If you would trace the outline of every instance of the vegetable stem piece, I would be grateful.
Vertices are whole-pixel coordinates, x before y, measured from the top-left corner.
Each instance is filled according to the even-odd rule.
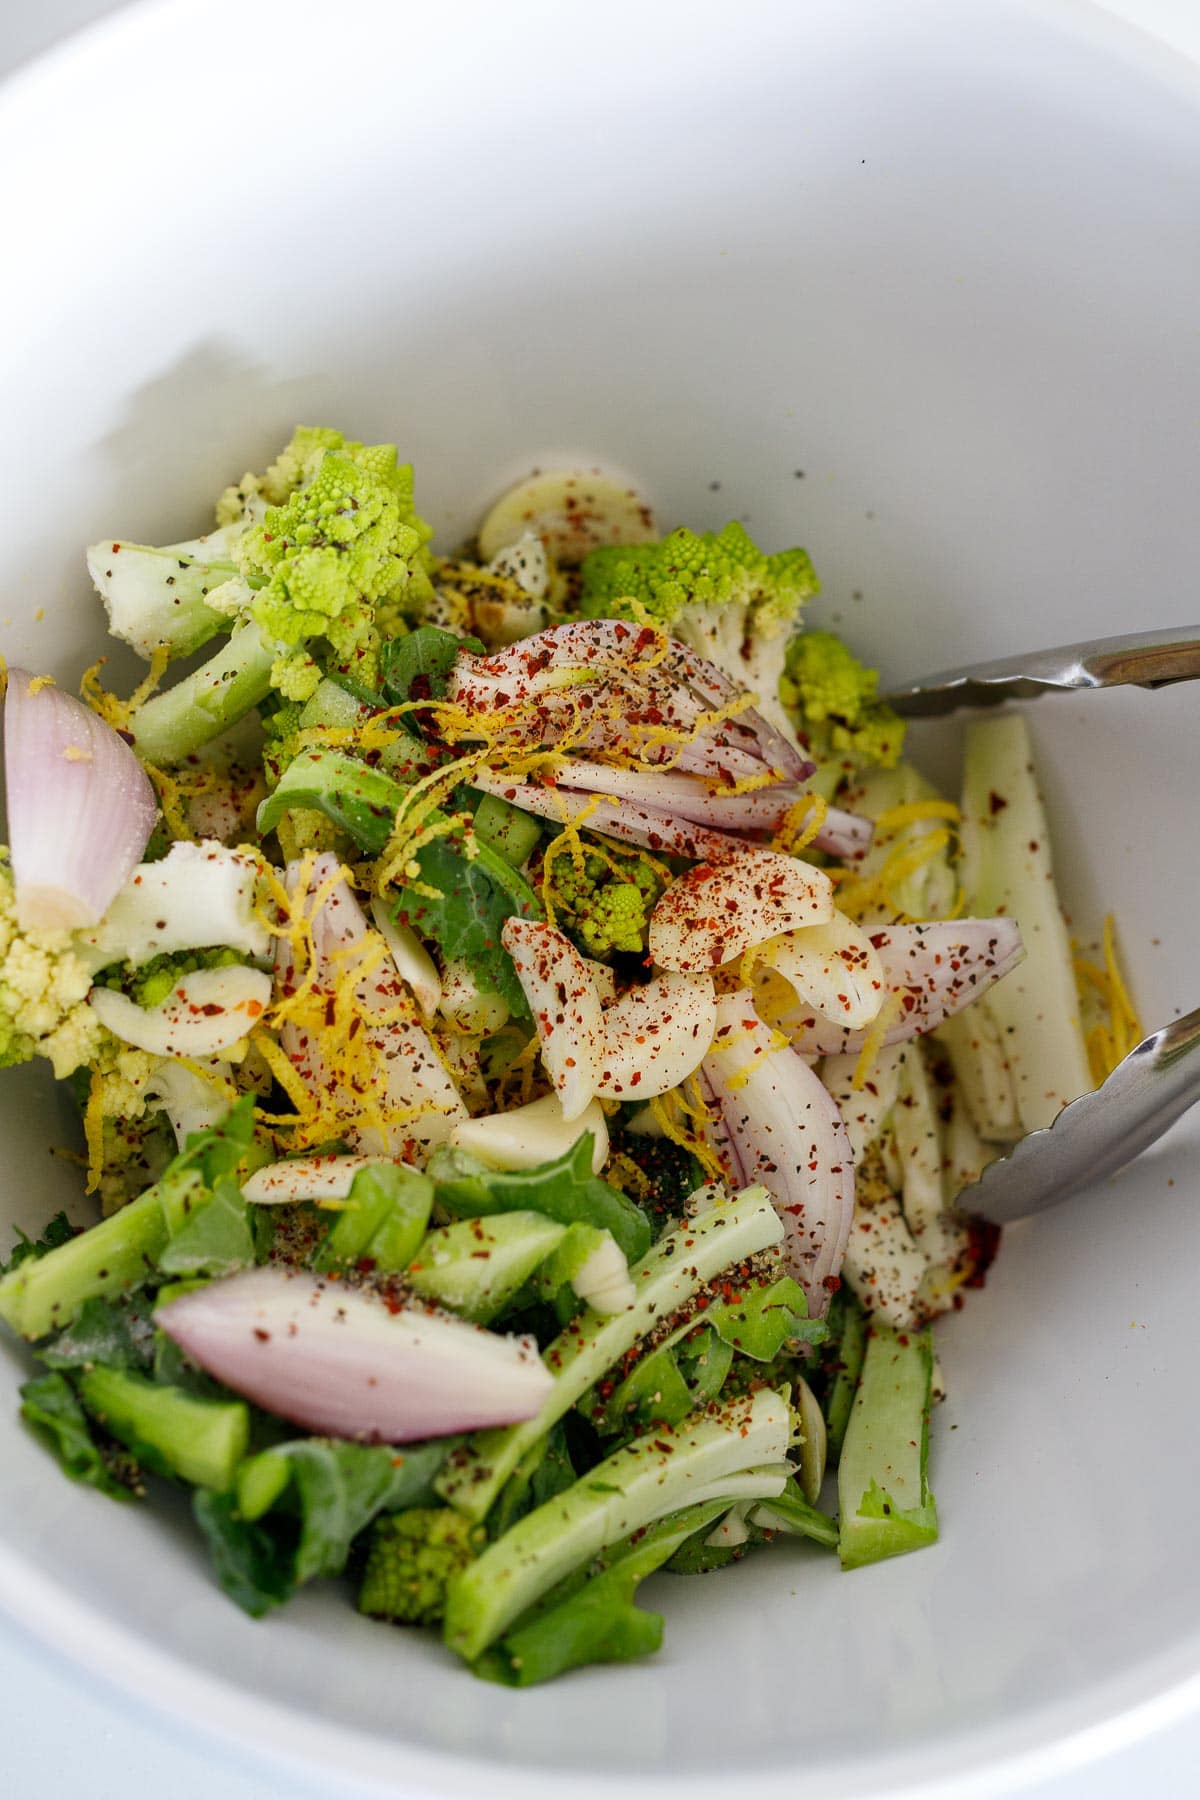
[[[543,1361],[555,1376],[554,1387],[535,1416],[524,1424],[480,1433],[451,1458],[436,1484],[445,1499],[473,1519],[481,1520],[525,1453],[576,1404],[587,1388],[655,1326],[672,1316],[723,1269],[780,1241],[784,1230],[764,1187],[752,1187],[730,1200],[723,1199],[663,1237],[631,1271],[636,1298],[629,1309],[606,1317],[586,1310],[543,1352]]]
[[[0,1281],[0,1316],[16,1331],[33,1342],[75,1320],[87,1298],[115,1296],[145,1281],[168,1239],[168,1227],[158,1189],[153,1187],[121,1210],[37,1259],[27,1259]]]
[[[988,993],[988,1008],[1009,1051],[1021,1128],[1024,1133],[1049,1125],[1063,1105],[1092,1088],[1070,946],[1054,883],[1048,823],[1036,776],[1028,730],[1022,714],[1014,713],[971,723],[966,738],[962,811],[962,878],[972,910],[987,915],[1004,915],[1017,921],[1026,953],[1023,967]]]
[[[177,764],[236,723],[268,695],[275,653],[253,621],[246,621],[205,665],[168,689],[151,697],[131,714],[129,722],[139,756],[150,763],[162,767]]]
[[[899,1333],[877,1320],[870,1328],[863,1366],[839,1461],[839,1553],[843,1568],[850,1569],[927,1546],[938,1538],[937,1512],[927,1473],[933,1353],[931,1331]]]
[[[232,1488],[237,1467],[247,1451],[249,1439],[249,1410],[242,1402],[205,1399],[134,1373],[97,1365],[82,1374],[79,1385],[84,1407],[108,1432],[127,1446],[148,1468],[177,1477],[194,1485],[224,1492]]]
[[[606,1546],[684,1506],[719,1499],[771,1498],[783,1492],[788,1477],[784,1459],[791,1430],[790,1408],[778,1393],[763,1389],[750,1400],[741,1399],[714,1412],[693,1414],[676,1432],[666,1428],[613,1453],[566,1490],[519,1521],[451,1583],[447,1595],[445,1642],[472,1661],[530,1606],[573,1569],[588,1562]]]

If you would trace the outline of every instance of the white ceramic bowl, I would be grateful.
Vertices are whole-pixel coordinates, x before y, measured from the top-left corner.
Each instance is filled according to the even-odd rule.
[[[506,480],[538,458],[583,451],[636,471],[668,520],[708,526],[741,516],[768,546],[805,541],[826,580],[821,612],[897,678],[930,666],[1196,614],[1200,108],[1193,74],[1082,6],[882,0],[562,6],[543,0],[404,6],[189,0],[130,11],[15,80],[0,103],[0,161],[9,171],[0,329],[5,653],[72,678],[103,641],[79,546],[103,533],[182,538],[204,524],[206,498],[306,418],[397,441],[416,460],[423,506],[449,542]],[[338,1594],[310,1592],[269,1624],[250,1624],[218,1594],[184,1521],[118,1507],[66,1483],[14,1420],[18,1357],[0,1358],[0,1597],[24,1623],[95,1670],[212,1725],[341,1771],[440,1794],[612,1793],[616,1783],[801,1796],[989,1789],[1093,1754],[1191,1703],[1200,1687],[1200,1537],[1195,1530],[1195,1285],[1200,1259],[1196,1120],[1112,1188],[1010,1236],[991,1281],[941,1337],[952,1399],[937,1417],[933,1473],[944,1525],[935,1550],[848,1577],[797,1547],[703,1582],[659,1582],[670,1624],[660,1659],[522,1695],[472,1682],[428,1643],[361,1622]],[[1067,902],[1084,923],[1114,907],[1147,1021],[1200,1001],[1196,916],[1197,690],[1042,703],[1034,714]],[[76,1173],[47,1154],[66,1118],[36,1071],[0,1080],[5,1215],[32,1226],[73,1193]]]

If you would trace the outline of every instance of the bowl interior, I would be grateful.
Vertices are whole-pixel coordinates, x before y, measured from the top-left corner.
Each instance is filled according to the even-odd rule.
[[[363,0],[338,30],[314,6],[210,2],[134,9],[15,81],[0,104],[0,153],[23,172],[8,223],[14,257],[0,293],[9,511],[0,649],[71,679],[104,645],[79,547],[109,532],[161,541],[203,528],[209,497],[307,419],[398,442],[417,464],[419,500],[449,545],[512,475],[561,455],[623,465],[649,490],[664,524],[744,521],[766,546],[806,542],[825,581],[816,612],[897,679],[932,667],[1074,638],[1189,621],[1197,562],[1197,94],[1174,64],[1072,6],[816,0],[802,8],[709,5],[562,10],[530,0],[401,10]],[[1189,1528],[1192,1275],[1200,1248],[1195,1121],[1108,1189],[1011,1233],[988,1285],[941,1333],[950,1398],[934,1422],[943,1536],[936,1550],[847,1578],[798,1546],[701,1582],[659,1580],[668,1646],[657,1662],[519,1696],[467,1680],[430,1644],[366,1625],[334,1593],[309,1593],[269,1625],[250,1625],[215,1592],[184,1519],[119,1508],[64,1483],[13,1418],[19,1356],[2,1351],[0,1562],[9,1606],[90,1663],[215,1723],[363,1774],[470,1792],[483,1776],[502,1794],[552,1779],[683,1778],[706,1789],[741,1773],[793,1794],[855,1792],[1099,1745],[1105,1719],[1147,1720],[1200,1672],[1200,1541]],[[1112,908],[1147,1022],[1196,1005],[1194,779],[1200,743],[1194,690],[1041,703],[1031,719],[1054,816],[1061,891],[1084,935]],[[77,1192],[77,1170],[47,1152],[71,1136],[66,1111],[36,1070],[0,1081],[4,1219],[32,1227]],[[953,728],[918,739],[933,763],[953,766]]]

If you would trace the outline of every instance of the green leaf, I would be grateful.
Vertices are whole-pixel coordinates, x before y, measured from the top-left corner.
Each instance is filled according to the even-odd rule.
[[[526,1210],[538,1211],[564,1225],[584,1223],[609,1232],[631,1265],[649,1249],[652,1229],[642,1210],[626,1196],[592,1174],[593,1137],[585,1131],[572,1148],[559,1157],[527,1171],[494,1171],[464,1152],[454,1149],[439,1149],[430,1160],[426,1172],[434,1181],[437,1204],[453,1217],[470,1217],[505,1211]]]
[[[169,1166],[166,1175],[182,1170],[197,1169],[205,1186],[212,1188],[221,1176],[234,1174],[254,1143],[254,1094],[245,1094],[216,1125],[189,1135],[184,1149]]]
[[[56,1457],[64,1472],[72,1479],[93,1487],[114,1499],[127,1500],[133,1496],[129,1481],[120,1479],[117,1471],[130,1468],[129,1463],[101,1447],[94,1438],[83,1408],[66,1376],[56,1372],[25,1384],[20,1389],[22,1415]]]
[[[543,910],[534,892],[520,874],[493,851],[478,843],[473,857],[443,836],[424,845],[417,855],[420,883],[435,891],[428,895],[412,885],[398,884],[389,901],[396,922],[435,942],[445,958],[462,958],[482,991],[499,993],[516,1017],[528,1017],[528,1007],[510,959],[501,942],[501,932],[509,917],[540,918]]]
[[[409,789],[389,775],[344,752],[332,749],[301,751],[287,767],[274,791],[260,804],[255,821],[260,836],[272,831],[286,812],[296,808],[319,810],[369,854],[379,855],[389,840],[397,811]]]
[[[36,1240],[31,1239],[20,1228],[16,1228],[16,1242],[6,1263],[0,1264],[0,1276],[10,1273],[27,1261],[39,1259],[50,1251],[77,1235],[77,1229],[70,1221],[65,1212],[61,1211],[51,1219],[41,1237]]]
[[[459,652],[463,650],[485,655],[485,646],[475,637],[461,638],[440,627],[425,625],[385,642],[381,654],[381,683],[384,694],[390,704],[397,705],[412,700],[439,699],[445,694],[448,677]]]
[[[562,1421],[557,1421],[545,1436],[535,1443],[509,1479],[487,1517],[488,1536],[495,1540],[528,1511],[572,1487],[577,1478]]]
[[[149,1307],[136,1298],[120,1306],[108,1300],[93,1297],[85,1301],[75,1322],[37,1352],[39,1360],[52,1369],[66,1369],[99,1365],[124,1369],[144,1367],[152,1355],[149,1328]],[[145,1333],[140,1340],[135,1336],[135,1326],[145,1327]]]
[[[289,1599],[294,1590],[294,1547],[287,1532],[276,1531],[241,1518],[233,1496],[199,1488],[193,1495],[193,1514],[208,1544],[217,1579],[224,1592],[251,1617],[258,1618]]]
[[[457,1440],[448,1439],[403,1447],[359,1445],[346,1440],[314,1438],[287,1441],[244,1461],[238,1472],[235,1503],[226,1508],[209,1508],[202,1520],[224,1590],[255,1617],[287,1598],[296,1587],[316,1578],[338,1574],[345,1568],[354,1541],[380,1513],[438,1503],[431,1482]]]
[[[705,1322],[734,1350],[757,1361],[771,1362],[790,1340],[821,1343],[828,1334],[824,1323],[807,1319],[807,1303],[803,1291],[791,1277],[783,1276],[768,1284],[753,1283],[743,1291],[731,1291],[728,1297],[709,1305],[704,1314]]]
[[[197,1211],[191,1213],[180,1229],[171,1236],[158,1260],[159,1270],[168,1275],[220,1277],[254,1265],[257,1260],[255,1238],[248,1207],[235,1180],[227,1174],[218,1178],[211,1199]]]

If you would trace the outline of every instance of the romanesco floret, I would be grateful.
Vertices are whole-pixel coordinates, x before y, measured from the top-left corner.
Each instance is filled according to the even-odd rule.
[[[404,521],[400,502],[379,458],[356,461],[339,451],[327,451],[312,479],[243,536],[238,545],[239,562],[248,581],[266,583],[256,589],[249,611],[268,642],[287,647],[272,669],[272,683],[290,699],[306,698],[320,682],[318,664],[300,648],[311,638],[325,638],[340,663],[353,668],[368,684],[374,680],[378,643],[374,609],[380,601],[396,601],[408,583],[412,562],[421,548],[418,533]]]
[[[640,955],[646,947],[649,916],[665,885],[646,859],[636,856],[616,858],[587,852],[580,859],[570,852],[556,856],[550,866],[548,898],[561,928],[577,942],[586,955],[605,961],[620,952]]]
[[[789,646],[781,691],[784,702],[818,761],[837,760],[848,768],[868,766],[894,767],[902,752],[905,724],[891,708],[877,699],[879,673],[864,666],[835,635],[825,631],[808,631],[795,638]]]
[[[807,552],[797,548],[770,555],[760,552],[741,525],[733,521],[720,532],[698,535],[681,528],[656,544],[605,547],[592,551],[583,561],[579,609],[587,617],[647,617],[719,667],[741,687],[756,694],[761,711],[780,722],[779,685],[787,643],[798,624],[800,608],[820,588]]]
[[[374,686],[380,638],[403,631],[432,595],[431,529],[414,510],[412,467],[399,464],[394,445],[360,445],[324,428],[302,427],[263,477],[247,475],[217,505],[238,567],[236,577],[201,593],[195,646],[219,629],[234,628],[214,657],[171,687],[153,694],[126,719],[144,761],[172,767],[232,726],[274,690],[290,703],[308,700],[320,681],[327,645],[333,665],[353,672],[363,686]]]
[[[40,1054],[50,1060],[56,1077],[62,1079],[95,1057],[107,1034],[85,1002],[93,980],[67,932],[22,931],[17,922],[14,887],[6,852],[0,855],[0,1067],[22,1063]]]
[[[283,504],[295,489],[313,476],[327,450],[342,450],[348,453],[363,449],[360,444],[348,443],[340,432],[331,428],[301,425],[295,428],[292,437],[261,476],[248,471],[239,482],[226,488],[217,500],[216,517],[218,526],[241,523],[248,514],[252,517],[266,506]]]
[[[486,1543],[486,1531],[450,1507],[416,1508],[380,1518],[373,1526],[358,1601],[360,1612],[398,1624],[431,1624],[444,1617],[446,1586],[480,1553]]]

